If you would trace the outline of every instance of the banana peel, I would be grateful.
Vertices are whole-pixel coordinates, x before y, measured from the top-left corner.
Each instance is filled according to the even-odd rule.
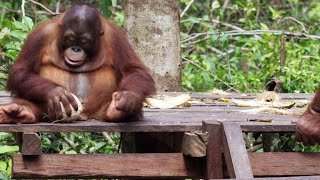
[[[271,106],[274,108],[285,109],[289,109],[295,106],[296,103],[294,102],[271,102]]]
[[[72,112],[70,116],[67,116],[65,109],[65,108],[61,102],[60,103],[61,108],[62,110],[63,118],[59,120],[54,121],[53,123],[59,122],[68,123],[73,122],[73,121],[81,119],[80,117],[84,109],[80,101],[75,95],[71,93],[72,97],[73,96],[76,101],[78,106],[78,109],[79,110],[75,111],[71,104],[70,105]]]
[[[270,102],[255,100],[234,100],[236,99],[230,101],[236,105],[236,106],[243,107],[262,107],[260,106],[269,107],[283,109],[288,109],[292,108],[295,104],[295,102]]]
[[[183,94],[175,97],[169,96],[162,96],[163,99],[147,98],[146,97],[145,103],[149,106],[153,108],[168,109],[174,108],[185,104],[186,103],[191,99],[191,96],[188,94]]]
[[[232,99],[231,102],[237,106],[242,107],[258,107],[262,106],[266,104],[267,103],[263,101],[249,100],[240,100]]]
[[[285,109],[280,109],[269,107],[259,107],[261,108],[257,108],[245,110],[241,110],[239,111],[247,114],[251,114],[266,113],[282,115],[295,115],[297,114],[293,112]]]

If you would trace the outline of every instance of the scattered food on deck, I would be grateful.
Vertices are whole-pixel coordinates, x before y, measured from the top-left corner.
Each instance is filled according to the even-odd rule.
[[[257,122],[270,122],[270,123],[274,120],[270,119],[249,119],[246,121]]]
[[[251,114],[266,113],[284,115],[301,115],[305,110],[304,106],[305,107],[311,102],[307,100],[293,100],[289,101],[283,100],[281,99],[280,95],[274,92],[264,92],[262,93],[257,95],[257,98],[250,100],[232,99],[231,101],[235,106],[242,107],[255,107],[252,109],[240,110],[240,112]]]
[[[225,91],[218,89],[214,89],[212,90],[208,93],[217,95],[228,96],[232,94]]]
[[[225,103],[230,102],[230,99],[226,98],[225,98],[219,98],[218,101],[221,102],[227,102]]]
[[[182,107],[188,107],[192,106],[188,102],[191,98],[190,94],[181,94],[183,95],[176,96],[174,97],[166,95],[158,95],[157,98],[146,98],[146,99],[145,103],[151,108],[169,109],[173,108]]]

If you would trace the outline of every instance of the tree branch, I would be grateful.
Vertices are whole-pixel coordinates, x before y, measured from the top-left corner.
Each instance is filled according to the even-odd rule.
[[[181,41],[181,43],[185,43],[192,40],[202,36],[206,36],[202,39],[194,42],[192,42],[188,44],[193,44],[201,41],[206,40],[211,36],[215,35],[220,36],[224,35],[227,36],[240,36],[247,35],[251,36],[258,35],[262,35],[266,33],[268,33],[274,35],[285,35],[289,37],[296,37],[312,39],[316,40],[320,40],[320,36],[316,35],[312,35],[304,33],[298,32],[291,32],[276,30],[254,30],[246,31],[232,30],[234,31],[216,32],[209,32],[197,33],[191,34],[191,36]]]
[[[182,18],[186,12],[190,7],[194,1],[195,0],[191,0],[187,5],[185,9],[184,9],[180,15],[180,18]]]
[[[240,93],[239,91],[227,83],[223,81],[223,80],[219,78],[215,75],[213,74],[209,71],[205,69],[196,63],[195,63],[192,61],[184,57],[181,58],[189,62],[190,63],[194,66],[201,70],[206,72],[212,77],[216,80],[220,81],[222,83],[231,89],[238,93]]]
[[[30,2],[35,4],[41,7],[52,15],[57,15],[61,13],[56,13],[52,11],[48,8],[42,4],[36,1],[32,0],[27,0],[27,2]]]
[[[223,14],[225,10],[228,6],[230,2],[230,0],[225,0],[223,5],[221,9],[221,10]]]
[[[25,0],[22,0],[21,9],[23,18],[24,16],[25,18]]]
[[[283,21],[290,20],[298,24],[302,27],[302,31],[305,33],[308,33],[306,29],[306,28],[302,22],[292,17],[285,17],[281,20],[279,21]]]
[[[241,31],[245,31],[245,30],[239,27],[226,23],[220,21],[215,19],[210,20],[214,23],[221,24],[227,27],[229,27],[233,29]]]

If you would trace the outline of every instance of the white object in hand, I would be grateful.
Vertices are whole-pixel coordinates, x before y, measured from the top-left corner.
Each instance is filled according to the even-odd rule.
[[[67,116],[65,109],[62,103],[60,101],[61,110],[62,108],[63,118],[61,120],[55,121],[58,122],[72,122],[76,120],[80,119],[80,116],[83,111],[84,108],[83,107],[80,101],[75,95],[71,93],[73,97],[74,97],[76,101],[78,106],[78,109],[79,110],[75,111],[71,104],[69,104],[71,108],[72,112],[70,116]]]

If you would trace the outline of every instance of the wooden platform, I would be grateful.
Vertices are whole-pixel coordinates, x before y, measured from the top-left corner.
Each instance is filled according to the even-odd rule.
[[[159,132],[178,132],[201,131],[208,132],[208,141],[206,149],[206,157],[196,158],[185,156],[180,153],[152,154],[127,154],[105,155],[59,155],[45,154],[39,155],[39,147],[32,145],[30,154],[15,155],[13,159],[13,178],[100,178],[104,177],[113,178],[153,178],[157,179],[170,178],[203,178],[207,179],[228,177],[240,179],[251,179],[255,177],[297,176],[309,176],[320,175],[320,157],[318,153],[247,153],[243,140],[242,132],[294,132],[296,127],[291,122],[299,117],[295,115],[282,115],[261,113],[255,114],[247,114],[240,111],[253,108],[238,107],[231,103],[219,102],[218,99],[222,97],[230,99],[256,99],[256,94],[233,94],[228,96],[211,94],[194,93],[191,100],[196,100],[201,102],[186,108],[167,109],[165,110],[144,108],[144,120],[135,122],[123,123],[110,123],[93,120],[81,121],[67,124],[49,123],[25,124],[0,124],[0,131],[11,132],[22,132],[26,148],[35,142],[39,142],[35,132]],[[281,94],[283,101],[311,100],[314,94]],[[8,103],[10,99],[6,93],[0,92],[0,104]],[[260,122],[251,120],[270,120],[273,122]],[[171,95],[178,95],[175,93],[167,93]],[[297,107],[297,111],[302,110]],[[37,156],[27,156],[32,154]]]
[[[249,114],[241,113],[240,110],[251,109],[253,108],[237,107],[230,103],[219,102],[218,99],[223,97],[230,99],[252,99],[256,98],[256,94],[232,94],[228,96],[199,93],[192,93],[193,100],[198,100],[205,103],[200,104],[196,104],[186,108],[168,109],[165,110],[144,108],[144,120],[135,122],[117,123],[108,123],[95,120],[79,121],[72,123],[64,124],[54,123],[20,124],[16,125],[12,124],[0,124],[0,131],[11,132],[100,132],[104,131],[113,132],[181,132],[202,130],[202,121],[208,121],[231,122],[240,122],[244,131],[270,131],[271,128],[274,131],[292,131],[295,127],[290,123],[298,116],[286,115],[281,115],[261,113],[257,114]],[[282,98],[287,101],[294,100],[311,100],[314,94],[281,94]],[[8,93],[2,92],[0,94],[0,104],[5,104],[9,102]],[[261,119],[272,120],[272,123],[252,122],[247,121],[255,119]],[[176,95],[179,93],[165,93],[172,95]]]

